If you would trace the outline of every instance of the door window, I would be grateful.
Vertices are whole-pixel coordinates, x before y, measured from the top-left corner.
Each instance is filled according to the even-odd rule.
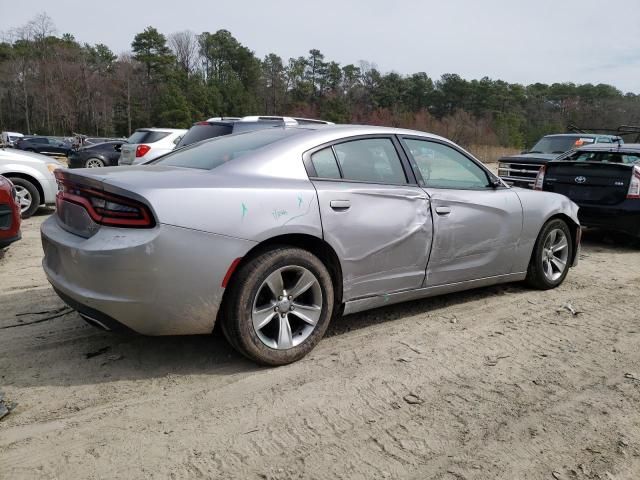
[[[334,149],[342,172],[343,179],[348,180],[376,183],[395,184],[405,184],[407,180],[399,157],[390,138],[375,138],[349,141],[335,145]]]
[[[457,189],[483,189],[489,187],[489,180],[485,171],[469,158],[452,148],[442,144],[425,140],[405,139],[406,144],[414,160],[414,166],[419,170],[424,182],[424,186],[432,188]]]

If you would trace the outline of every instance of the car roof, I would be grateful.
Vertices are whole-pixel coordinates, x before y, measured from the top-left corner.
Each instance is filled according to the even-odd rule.
[[[561,137],[584,138],[608,137],[613,139],[616,138],[621,138],[616,135],[608,134],[582,133],[564,133],[562,134],[553,134],[545,135],[545,137]]]
[[[183,132],[187,131],[184,129],[164,128],[158,127],[151,127],[147,128],[139,128],[134,131],[141,131],[160,132],[164,132],[175,133]]]
[[[601,144],[592,144],[578,148],[577,151],[610,152],[619,152],[640,153],[640,143],[625,143],[618,145],[617,143],[611,144]]]

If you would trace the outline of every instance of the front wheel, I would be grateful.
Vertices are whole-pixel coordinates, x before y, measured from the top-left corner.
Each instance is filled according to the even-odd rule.
[[[312,350],[325,333],[331,318],[334,307],[334,296],[331,278],[327,269],[319,259],[308,251],[297,248],[282,246],[266,252],[252,259],[240,267],[233,279],[221,320],[224,334],[230,343],[243,354],[258,363],[274,366],[287,364],[300,359]]]
[[[569,269],[573,253],[573,248],[570,229],[566,222],[560,219],[555,219],[546,223],[541,230],[536,242],[527,273],[526,281],[531,287],[542,290],[552,289],[560,285],[565,279]]]
[[[15,187],[17,196],[19,203],[22,218],[25,219],[31,217],[39,207],[41,200],[39,192],[35,185],[29,181],[19,177],[9,177]]]

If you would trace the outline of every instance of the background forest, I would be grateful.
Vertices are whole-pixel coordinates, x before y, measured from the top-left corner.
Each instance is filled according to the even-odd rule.
[[[98,136],[128,136],[134,128],[154,126],[188,128],[193,122],[213,116],[239,116],[253,114],[270,114],[315,117],[337,122],[362,123],[406,127],[438,133],[464,145],[488,145],[519,148],[530,146],[542,134],[564,131],[569,121],[587,127],[615,127],[621,124],[640,124],[640,95],[624,93],[609,85],[563,83],[519,85],[485,77],[479,80],[466,80],[455,74],[445,74],[436,80],[423,71],[407,75],[380,72],[373,63],[361,61],[357,64],[342,65],[327,58],[317,49],[310,50],[307,55],[286,60],[274,53],[258,59],[250,48],[240,44],[228,30],[197,33],[186,31],[164,34],[150,26],[133,37],[130,53],[117,56],[106,44],[80,44],[71,33],[59,34],[49,16],[41,13],[26,25],[4,33],[4,41],[0,45],[0,129],[51,135],[68,135],[75,132]]]

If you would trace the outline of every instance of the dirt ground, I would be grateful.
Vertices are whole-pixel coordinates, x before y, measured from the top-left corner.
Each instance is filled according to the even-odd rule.
[[[334,478],[353,479],[402,478],[429,479],[640,479],[640,248],[628,240],[586,232],[580,263],[562,287],[548,292],[531,291],[520,285],[498,286],[380,309],[336,320],[328,335],[308,357],[293,365],[274,369],[260,368],[235,353],[218,334],[208,337],[150,338],[112,334],[90,327],[61,303],[47,283],[40,266],[42,256],[38,229],[46,214],[24,221],[24,239],[0,253],[0,387],[7,403],[17,401],[17,407],[0,422],[0,478],[231,478],[254,479]],[[563,307],[568,301],[579,313],[575,316]]]

